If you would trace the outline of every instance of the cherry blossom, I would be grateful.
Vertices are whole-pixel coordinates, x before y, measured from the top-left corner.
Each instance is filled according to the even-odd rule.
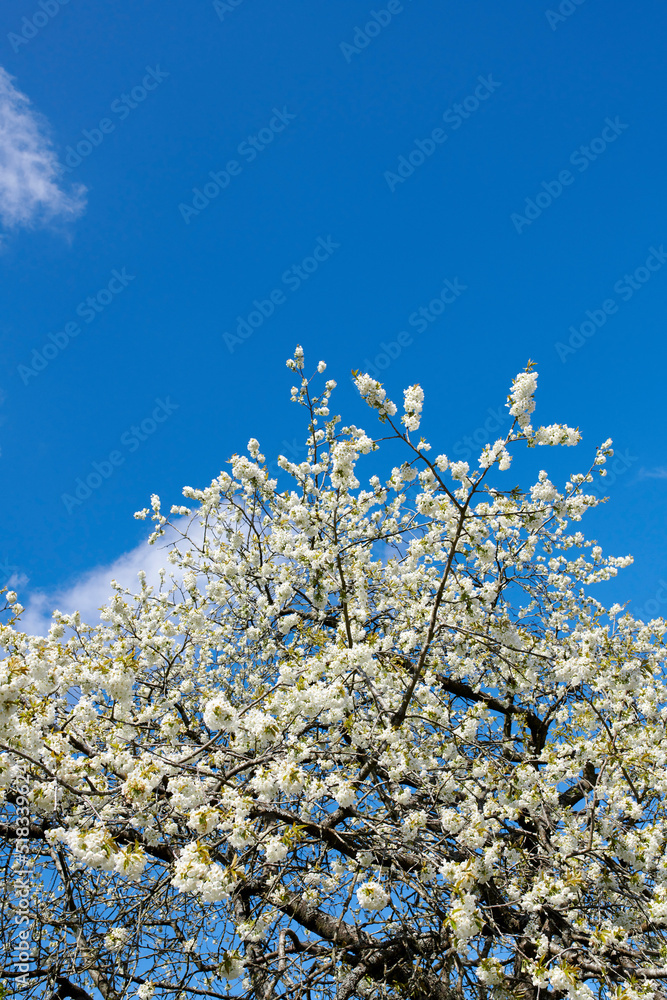
[[[35,874],[25,895],[9,887],[3,929],[6,954],[11,950],[13,905],[25,912],[33,936],[32,975],[9,986],[13,994],[37,998],[60,972],[108,1000],[129,996],[295,998],[403,997],[645,1000],[667,980],[667,689],[664,667],[665,621],[639,621],[618,603],[605,609],[599,586],[632,562],[629,556],[610,556],[580,528],[584,516],[601,502],[593,485],[614,451],[606,440],[564,481],[544,469],[522,489],[506,473],[525,447],[581,447],[579,430],[561,424],[535,425],[537,376],[531,365],[513,380],[507,402],[511,418],[505,437],[486,443],[470,463],[448,459],[445,448],[410,437],[428,423],[428,403],[419,385],[405,389],[402,416],[377,379],[355,372],[356,387],[371,413],[365,429],[333,415],[334,380],[323,381],[324,361],[309,378],[300,347],[290,361],[291,399],[303,408],[307,451],[299,463],[282,456],[268,465],[255,436],[207,488],[185,487],[185,503],[167,508],[156,494],[136,517],[153,522],[150,543],[165,553],[159,580],[140,575],[135,593],[114,583],[98,624],[56,612],[47,638],[23,634],[18,594],[7,591],[0,627],[0,833],[7,869],[24,860]],[[19,826],[19,809],[28,805],[31,825]],[[391,460],[377,456],[390,440]]]

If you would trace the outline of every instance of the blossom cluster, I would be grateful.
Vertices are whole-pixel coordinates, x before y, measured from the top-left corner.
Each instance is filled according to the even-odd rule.
[[[667,682],[664,672],[665,622],[636,620],[619,605],[602,606],[598,588],[632,560],[608,555],[579,529],[582,518],[601,501],[588,488],[613,453],[608,440],[565,483],[543,469],[523,490],[505,475],[521,448],[578,445],[580,434],[563,424],[532,427],[538,374],[529,369],[515,377],[508,400],[512,426],[468,465],[410,436],[424,424],[425,400],[419,385],[407,388],[401,416],[382,384],[357,374],[356,387],[382,426],[381,436],[331,415],[332,379],[317,395],[305,371],[300,348],[288,365],[298,380],[291,397],[306,409],[307,436],[303,462],[280,456],[272,478],[256,437],[206,489],[188,487],[168,516],[156,495],[138,517],[152,520],[151,544],[164,545],[164,566],[153,581],[141,573],[136,593],[115,583],[98,625],[57,612],[45,639],[21,632],[18,595],[8,594],[10,621],[0,625],[0,790],[10,830],[19,775],[27,782],[36,850],[52,859],[53,891],[44,905],[41,968],[64,962],[74,940],[87,970],[102,953],[108,968],[120,968],[130,946],[142,954],[142,976],[123,985],[144,997],[196,974],[217,994],[242,975],[246,994],[266,995],[273,979],[286,994],[297,981],[324,998],[362,967],[370,980],[386,967],[407,992],[418,981],[435,996],[464,980],[481,1000],[488,985],[510,996],[538,986],[586,1000],[590,982],[622,984],[630,1000],[644,996],[667,961],[661,935],[667,912]],[[375,457],[387,437],[402,455],[383,466]],[[82,898],[75,931],[67,900]]]

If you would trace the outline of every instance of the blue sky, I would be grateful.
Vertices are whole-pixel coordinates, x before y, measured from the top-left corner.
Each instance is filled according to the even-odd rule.
[[[511,378],[531,357],[540,369],[539,417],[580,426],[585,442],[576,452],[540,451],[539,464],[561,473],[585,468],[596,444],[611,435],[621,457],[608,480],[611,503],[587,520],[588,529],[610,554],[634,553],[636,564],[605,590],[608,602],[627,598],[654,613],[667,611],[664,504],[667,481],[664,400],[667,233],[664,175],[666,100],[664,49],[667,9],[656,0],[632,7],[620,0],[495,5],[469,0],[446,5],[427,0],[278,4],[262,0],[113,0],[5,0],[0,17],[0,129],[0,298],[0,461],[5,507],[0,572],[18,582],[24,602],[73,592],[94,573],[105,582],[122,557],[130,564],[147,528],[131,516],[157,491],[168,504],[179,501],[182,485],[205,486],[254,435],[270,459],[303,434],[284,361],[301,342],[312,365],[324,357],[339,385],[336,408],[358,424],[373,425],[348,382],[351,369],[376,370],[394,398],[410,383],[421,382],[427,395],[425,430],[438,449],[465,458],[466,442],[502,408]],[[66,500],[96,470],[101,483],[81,503]]]

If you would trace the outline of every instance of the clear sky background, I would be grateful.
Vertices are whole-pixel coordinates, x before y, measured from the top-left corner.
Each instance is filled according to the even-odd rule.
[[[395,399],[406,385],[421,381],[427,397],[424,431],[439,451],[475,462],[464,437],[494,440],[511,378],[531,358],[539,364],[539,422],[565,421],[581,428],[585,443],[574,452],[540,449],[539,464],[556,474],[585,469],[597,443],[611,435],[621,457],[607,480],[611,502],[584,522],[609,554],[634,553],[635,565],[606,588],[605,600],[632,599],[632,609],[667,614],[665,395],[667,264],[665,165],[667,9],[662,1],[582,0],[557,3],[411,0],[276,3],[269,0],[4,0],[0,14],[0,346],[0,470],[4,507],[0,573],[35,607],[64,606],[88,587],[102,600],[119,564],[139,568],[146,525],[131,517],[157,491],[167,505],[179,501],[181,486],[205,486],[254,435],[270,460],[302,439],[301,412],[289,404],[291,377],[283,361],[302,342],[309,367],[324,357],[339,385],[335,410],[370,430],[373,423],[348,382],[351,368],[377,372]],[[96,487],[76,503],[77,482],[91,476]]]

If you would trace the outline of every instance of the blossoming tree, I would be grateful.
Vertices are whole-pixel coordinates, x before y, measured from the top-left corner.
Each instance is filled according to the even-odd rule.
[[[608,441],[597,450],[589,470],[556,487],[544,471],[527,491],[507,487],[507,471],[516,448],[578,444],[579,434],[566,426],[531,426],[537,375],[529,368],[515,379],[508,400],[512,422],[506,437],[484,448],[474,471],[416,439],[424,395],[417,385],[406,390],[402,416],[377,381],[360,374],[356,386],[381,423],[380,437],[404,455],[387,480],[360,474],[382,442],[330,415],[331,380],[317,393],[298,349],[290,365],[299,383],[291,392],[308,414],[308,457],[299,464],[279,459],[286,481],[271,480],[256,440],[205,490],[183,490],[192,507],[172,507],[170,519],[152,497],[153,543],[168,544],[161,580],[131,593],[117,585],[98,625],[57,613],[46,639],[22,634],[16,594],[7,594],[12,620],[2,626],[0,676],[0,781],[5,808],[0,833],[9,886],[2,912],[5,988],[15,995],[38,996],[55,980],[117,1000],[126,997],[358,998],[652,998],[667,975],[667,865],[664,622],[637,622],[617,604],[606,611],[589,590],[630,560],[607,557],[571,525],[600,500],[585,491],[612,452]],[[16,912],[31,932],[29,962],[12,966]],[[12,874],[23,864],[32,874],[29,890],[11,889]],[[31,821],[19,827],[17,813],[27,802]]]

